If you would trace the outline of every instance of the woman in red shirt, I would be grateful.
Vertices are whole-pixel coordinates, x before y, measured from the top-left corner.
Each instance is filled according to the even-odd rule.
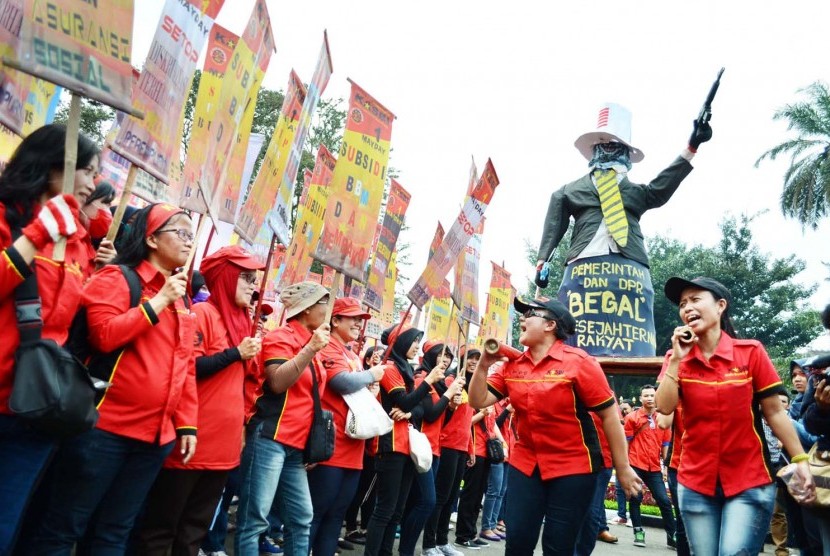
[[[0,554],[11,553],[22,517],[32,492],[56,447],[56,441],[51,437],[32,430],[9,410],[8,403],[14,379],[14,355],[20,343],[15,308],[15,290],[36,268],[38,287],[41,298],[42,337],[62,344],[66,342],[70,325],[80,304],[83,282],[89,270],[88,243],[79,236],[82,227],[78,218],[79,201],[84,202],[94,189],[93,180],[99,166],[99,149],[82,134],[78,139],[77,159],[73,195],[61,195],[64,166],[65,127],[50,124],[34,131],[18,147],[0,176],[0,319],[4,338],[0,345],[0,454]],[[53,260],[52,252],[55,242],[67,237],[65,257],[62,262]]]
[[[345,513],[356,492],[362,468],[366,441],[352,438],[345,434],[347,416],[349,408],[342,396],[367,387],[380,380],[385,372],[381,364],[364,370],[359,356],[350,349],[350,345],[358,339],[364,321],[370,318],[357,299],[348,297],[335,300],[331,322],[331,342],[319,353],[327,375],[327,387],[321,399],[323,408],[333,412],[336,438],[334,452],[331,458],[309,471],[308,479],[314,513],[311,527],[310,546],[314,554],[334,554],[338,547],[338,540]]]
[[[179,208],[164,204],[155,204],[139,211],[125,248],[116,259],[116,263],[131,267],[138,276],[142,289],[139,306],[131,308],[128,282],[119,267],[111,264],[95,274],[84,289],[83,302],[86,308],[90,345],[102,353],[123,349],[109,378],[111,385],[98,405],[100,416],[95,429],[65,442],[56,460],[50,501],[32,550],[34,554],[69,555],[74,544],[86,533],[92,551],[124,551],[135,519],[154,480],[177,438],[184,461],[191,459],[196,447],[197,401],[193,354],[195,320],[185,304],[186,273],[177,271],[187,260],[193,241],[190,217]]]
[[[486,407],[505,397],[510,396],[518,422],[518,440],[511,455],[509,472],[510,498],[506,512],[508,530],[506,554],[533,554],[544,518],[543,553],[572,556],[580,525],[588,510],[603,463],[603,455],[596,426],[588,411],[596,412],[600,416],[618,477],[628,495],[636,495],[641,488],[641,482],[628,463],[627,449],[614,398],[606,378],[597,362],[582,350],[566,345],[563,340],[574,333],[575,319],[559,301],[539,299],[526,302],[516,298],[513,305],[520,315],[520,342],[529,348],[514,361],[483,353],[469,387],[470,403],[473,407]],[[505,362],[488,379],[487,370],[497,361]]]
[[[252,360],[260,352],[261,343],[258,337],[251,337],[252,321],[248,310],[251,298],[256,288],[257,271],[264,266],[240,246],[226,246],[202,260],[200,269],[211,295],[206,302],[193,305],[193,311],[196,316],[195,361],[199,407],[198,417],[199,435],[199,450],[189,462],[185,463],[180,453],[174,452],[168,457],[148,496],[147,506],[139,538],[139,552],[145,555],[164,554],[172,548],[173,553],[196,555],[212,520],[230,470],[239,466],[244,415],[243,384],[246,374],[252,372]]]
[[[756,554],[761,550],[770,521],[775,495],[774,478],[761,424],[760,412],[799,468],[797,472],[814,495],[814,486],[804,451],[777,395],[782,383],[762,344],[755,340],[737,340],[730,316],[731,294],[719,281],[701,276],[690,281],[673,276],[665,285],[665,295],[678,306],[683,326],[677,327],[672,337],[672,348],[667,354],[656,398],[658,412],[671,414],[682,399],[684,432],[682,457],[678,474],[678,495],[680,508],[692,553],[704,556],[720,554]],[[680,340],[690,331],[691,341]]]
[[[415,472],[415,467],[410,457],[409,434],[409,420],[411,413],[429,393],[430,387],[443,378],[443,371],[439,366],[429,373],[423,383],[415,388],[413,370],[409,361],[416,356],[423,332],[407,326],[394,325],[382,333],[381,341],[389,347],[389,356],[383,377],[380,382],[381,390],[380,394],[383,407],[395,421],[393,431],[374,440],[371,444],[376,455],[377,489],[376,505],[368,526],[365,553],[371,556],[391,554],[397,526],[401,519]]]

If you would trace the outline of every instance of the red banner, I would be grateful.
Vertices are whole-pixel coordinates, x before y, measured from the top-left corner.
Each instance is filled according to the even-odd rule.
[[[376,246],[373,252],[373,257],[369,276],[363,301],[368,306],[378,311],[382,310],[382,301],[387,270],[392,254],[395,250],[398,237],[404,221],[405,214],[412,196],[393,178],[387,201],[386,210]]]

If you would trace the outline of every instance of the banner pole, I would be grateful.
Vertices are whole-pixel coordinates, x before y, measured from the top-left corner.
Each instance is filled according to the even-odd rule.
[[[340,270],[335,270],[335,272],[329,292],[329,298],[326,309],[325,323],[329,323],[331,319],[335,300],[338,292],[343,275]]]
[[[207,256],[211,242],[214,236],[216,228],[215,226],[211,226],[204,250],[202,256],[203,258]],[[272,247],[273,250],[273,244]],[[270,257],[270,251],[269,254]]]
[[[195,257],[198,245],[198,242],[202,232],[204,225],[209,218],[207,214],[203,214],[200,218],[195,234],[192,247],[187,260],[184,266],[188,273],[188,276],[192,276],[195,261]]]
[[[128,205],[131,192],[137,177],[138,166],[131,164],[128,173],[125,185],[122,192],[117,209],[113,216],[113,220],[105,238],[113,243],[116,239],[119,228]]]
[[[66,127],[63,179],[62,182],[62,190],[63,194],[73,195],[75,186],[75,177],[77,162],[77,150],[79,131],[81,104],[81,96],[73,92],[71,98],[69,117]],[[57,262],[63,262],[65,258],[66,239],[61,237],[54,245],[52,259]]]
[[[469,323],[470,322],[466,322],[466,326],[463,334],[465,349],[464,353],[462,357],[461,365],[461,369],[462,373],[466,374],[466,369],[467,351],[466,347],[468,343]],[[461,328],[461,325],[458,326]]]
[[[402,317],[395,333],[395,337],[399,334],[402,328],[404,323],[409,315],[414,304],[410,300],[410,303],[405,313]],[[384,353],[383,365],[387,362],[390,353],[392,349],[392,346],[387,346],[387,349]]]
[[[262,305],[264,299],[264,295],[272,262],[273,254],[276,248],[277,240],[276,234],[272,234],[270,245],[265,265],[263,278],[260,287],[259,294],[255,308],[252,329],[251,337],[256,336],[258,321],[260,317]]]

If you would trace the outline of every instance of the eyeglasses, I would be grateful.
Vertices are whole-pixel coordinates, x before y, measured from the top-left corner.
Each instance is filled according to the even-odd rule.
[[[539,312],[534,309],[529,309],[521,315],[526,319],[536,317],[542,318],[546,320],[555,320],[547,314]]]
[[[179,239],[185,242],[192,242],[195,236],[191,231],[184,229],[165,229],[161,230],[157,230],[155,233],[175,233]]]
[[[325,305],[329,303],[329,296],[326,296],[324,297],[315,303],[316,304],[318,304]]]
[[[256,274],[252,273],[241,273],[240,272],[239,279],[244,280],[248,285],[253,284],[255,283],[257,278]]]

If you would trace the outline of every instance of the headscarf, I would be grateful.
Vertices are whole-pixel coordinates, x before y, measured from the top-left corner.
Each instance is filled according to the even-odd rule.
[[[210,292],[207,302],[217,308],[224,322],[233,346],[239,345],[243,339],[251,334],[252,322],[246,307],[239,307],[236,303],[236,294],[239,276],[244,269],[229,262],[224,262],[202,271],[206,284]]]
[[[384,331],[380,340],[388,345],[387,341],[392,343],[388,350],[388,359],[394,363],[405,382],[407,391],[410,391],[414,386],[414,370],[409,362],[407,358],[407,353],[414,342],[419,341],[423,334],[421,330],[404,326],[402,330],[398,332],[398,323]]]
[[[614,168],[619,173],[623,173],[622,167],[626,171],[631,169],[632,165],[630,158],[630,151],[628,147],[621,143],[612,142],[593,145],[593,157],[589,163],[589,166],[594,169],[607,169]]]

